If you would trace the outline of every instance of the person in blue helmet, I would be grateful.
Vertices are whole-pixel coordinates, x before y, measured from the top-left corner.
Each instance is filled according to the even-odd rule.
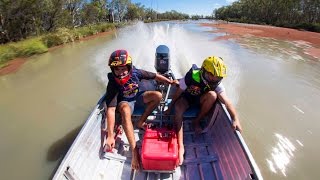
[[[109,151],[115,146],[114,131],[116,111],[120,113],[122,121],[122,125],[130,146],[132,153],[132,160],[131,165],[133,169],[140,169],[139,158],[139,153],[137,148],[133,130],[133,125],[131,120],[131,116],[134,110],[135,101],[142,101],[146,106],[145,110],[138,122],[136,123],[137,128],[144,128],[144,123],[153,110],[158,106],[163,95],[157,91],[140,91],[139,81],[143,79],[154,79],[163,83],[172,84],[173,81],[159,74],[135,68],[132,64],[132,59],[126,50],[115,50],[110,56],[108,65],[110,66],[112,72],[107,74],[109,81],[107,87],[105,99],[105,105],[106,121],[104,129],[102,131],[106,133],[103,137],[103,143],[104,151]]]
[[[238,129],[241,133],[242,129],[238,116],[234,107],[228,97],[226,96],[225,89],[221,82],[226,75],[226,66],[223,61],[221,57],[211,56],[205,59],[202,64],[202,67],[197,69],[191,68],[182,79],[179,80],[179,86],[168,109],[165,113],[168,114],[171,110],[174,104],[175,110],[175,127],[176,127],[179,150],[179,164],[181,165],[184,159],[183,156],[184,152],[183,137],[183,129],[182,125],[183,117],[183,113],[191,106],[200,106],[200,111],[196,117],[193,121],[193,126],[196,133],[201,133],[202,129],[200,125],[200,122],[209,111],[214,104],[218,98],[225,106],[230,115],[233,122],[232,126],[234,130]]]

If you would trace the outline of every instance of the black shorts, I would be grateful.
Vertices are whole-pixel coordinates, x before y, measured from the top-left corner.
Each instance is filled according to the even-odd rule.
[[[183,98],[188,102],[189,106],[200,106],[200,99],[201,95],[197,96],[193,96],[186,93],[182,93],[180,97],[181,98]]]

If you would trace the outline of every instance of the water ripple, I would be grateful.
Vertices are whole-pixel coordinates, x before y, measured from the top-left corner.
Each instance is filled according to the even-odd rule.
[[[294,152],[296,149],[296,148],[291,141],[287,138],[280,134],[275,133],[275,137],[277,138],[277,143],[272,149],[271,157],[270,159],[266,159],[270,169],[272,172],[277,173],[279,170],[285,177],[286,175],[286,171],[289,164],[291,160],[294,156]],[[301,142],[299,141],[298,141],[301,146],[303,146]]]

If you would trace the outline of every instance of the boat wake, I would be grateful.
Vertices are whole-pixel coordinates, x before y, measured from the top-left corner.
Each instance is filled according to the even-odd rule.
[[[94,66],[98,78],[105,86],[108,80],[106,75],[109,70],[107,67],[107,60],[112,52],[117,49],[127,49],[133,59],[133,63],[137,68],[141,68],[149,71],[154,72],[155,49],[159,45],[163,44],[169,47],[170,53],[171,68],[177,79],[183,77],[187,71],[191,68],[192,64],[196,64],[199,68],[202,62],[206,57],[214,55],[222,57],[228,66],[228,77],[223,82],[226,87],[227,94],[235,105],[238,100],[238,91],[240,83],[240,68],[236,60],[236,55],[226,47],[227,45],[220,42],[213,42],[203,28],[201,33],[201,27],[195,24],[200,30],[196,31],[192,28],[190,28],[190,23],[176,22],[165,22],[146,24],[140,22],[134,25],[124,28],[118,31],[115,39],[107,43],[103,50],[102,50],[97,54]]]

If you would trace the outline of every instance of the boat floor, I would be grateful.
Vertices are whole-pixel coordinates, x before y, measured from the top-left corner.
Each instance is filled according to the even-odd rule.
[[[140,171],[136,171],[133,175],[131,174],[132,179],[193,179],[217,179],[214,177],[222,177],[219,174],[219,168],[217,163],[218,159],[217,155],[213,153],[214,151],[212,148],[212,140],[204,133],[199,134],[195,134],[193,129],[191,127],[192,119],[189,118],[184,120],[184,144],[185,148],[184,161],[183,165],[176,168],[175,172],[169,173],[160,173]],[[126,175],[122,175],[121,179],[125,179]],[[130,163],[130,161],[127,162]]]
[[[252,179],[246,170],[250,168],[248,164],[240,165],[247,161],[245,156],[233,156],[242,148],[236,143],[232,143],[237,141],[227,120],[225,121],[216,121],[221,108],[216,108],[212,117],[202,122],[202,126],[205,126],[204,133],[199,134],[195,134],[192,125],[192,115],[183,120],[185,154],[184,155],[184,163],[173,172],[167,173],[147,172],[142,170],[134,172],[131,168],[131,155],[127,139],[124,132],[121,137],[121,144],[118,149],[118,154],[122,160],[108,156],[108,154],[102,152],[101,143],[101,135],[96,134],[101,134],[101,130],[103,115],[98,108],[90,115],[97,118],[93,120],[89,120],[79,134],[62,163],[53,179],[91,180],[110,179],[122,180],[131,179],[163,179],[167,180],[174,179],[191,179],[189,180],[206,179],[210,180],[219,179],[239,179],[239,177],[247,177],[247,179]],[[135,135],[138,145],[143,133],[141,130],[135,129]],[[136,121],[138,117],[132,119]],[[211,128],[214,124],[215,128]],[[224,143],[227,141],[231,143]]]

